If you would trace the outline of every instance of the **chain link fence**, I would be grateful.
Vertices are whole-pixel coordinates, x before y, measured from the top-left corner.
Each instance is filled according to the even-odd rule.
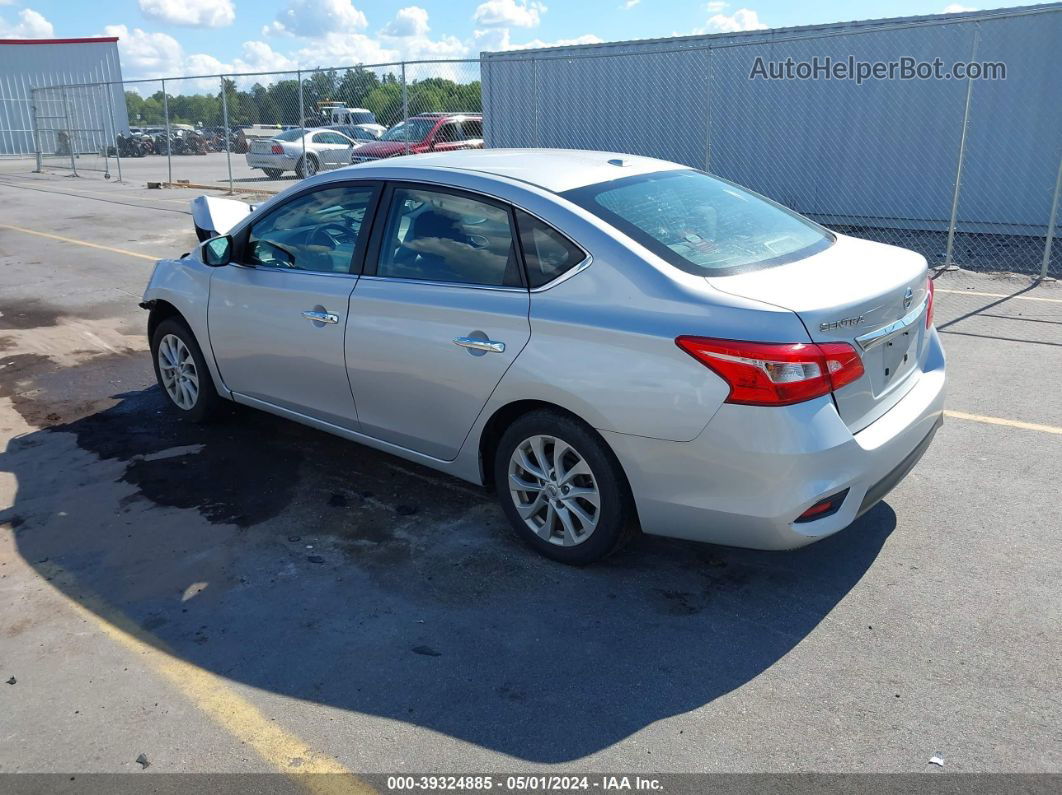
[[[840,232],[915,249],[935,267],[1062,277],[1062,245],[1055,245],[1062,178],[1062,91],[1055,52],[1062,35],[1062,6],[910,23],[856,23],[813,30],[773,31],[484,55],[478,60],[422,61],[271,73],[173,78],[116,85],[70,86],[36,91],[38,153],[44,167],[118,170],[126,181],[188,184],[252,192],[276,192],[308,173],[380,156],[479,146],[595,149],[653,156],[710,171],[772,198]],[[919,64],[939,61],[946,75],[854,79],[859,64],[895,64],[905,57]],[[112,90],[123,93],[130,128],[118,129],[95,109]],[[854,74],[802,76],[800,64],[845,64]],[[1006,75],[955,75],[956,64],[1002,64]],[[444,130],[422,114],[483,114]],[[325,127],[353,139],[354,147],[329,138]],[[771,76],[789,64],[795,74]]]
[[[110,179],[114,168],[114,176],[121,180],[120,165],[115,143],[120,127],[116,117],[115,106],[121,99],[116,84],[95,84],[33,88],[31,94],[33,146],[35,150],[37,169],[52,168],[67,170],[75,176],[79,172],[100,172]]]

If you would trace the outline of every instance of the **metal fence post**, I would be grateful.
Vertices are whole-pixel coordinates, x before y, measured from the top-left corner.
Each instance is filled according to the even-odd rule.
[[[705,172],[711,173],[711,114],[712,104],[713,60],[711,46],[706,49],[707,66],[706,72],[707,76],[705,92]]]
[[[227,89],[224,76],[220,77],[221,84],[223,119],[225,146],[230,194],[234,193],[233,188],[233,182],[231,158],[230,132],[227,97]]]
[[[973,84],[973,80],[968,74],[962,126],[956,174],[955,178],[944,265],[942,269],[947,270],[954,267],[952,262],[955,231],[964,162]],[[974,30],[970,59],[971,63],[975,61],[980,37],[980,27],[976,26]]]
[[[409,117],[408,110],[408,97],[406,77],[406,64],[403,60],[401,63],[401,86],[402,108],[403,122],[407,122]],[[408,125],[405,125],[403,134],[404,140],[404,154],[408,155],[410,150],[408,135],[409,136]]]
[[[1058,213],[1060,197],[1060,189],[1062,189],[1062,157],[1060,157],[1059,168],[1057,173],[1051,210],[1049,218],[1044,254],[1039,278],[1042,280],[1047,278],[1050,261],[1055,229]]]
[[[166,147],[168,183],[173,184],[172,163],[172,153],[171,130],[170,119],[168,105],[168,95],[166,90],[165,79],[161,80],[161,88],[163,95],[163,102],[164,118],[166,133]],[[228,138],[227,129],[225,135],[226,141]]]
[[[111,128],[110,140],[115,141],[115,153],[118,176],[118,182],[122,182],[122,172],[120,156],[120,152],[117,143],[117,133],[114,115],[114,107],[113,84],[107,84],[107,100],[108,112]],[[105,141],[105,154],[109,149],[110,143]]]
[[[299,111],[297,123],[301,134],[302,161],[304,175],[306,172],[306,137],[305,120],[304,97],[304,90],[301,70],[297,70],[298,88],[298,95]]]
[[[33,129],[33,134],[36,159],[36,169],[33,173],[42,173],[43,167],[43,158],[40,137],[39,127],[37,121],[37,115],[38,89],[32,89],[31,94],[33,101],[31,105],[31,121]]]
[[[539,106],[538,85],[538,63],[536,58],[532,57],[531,61],[532,67],[532,99],[533,121],[532,143],[533,147],[540,148]]]
[[[70,135],[69,122],[69,111],[66,88],[64,87],[61,92],[63,107],[64,132],[67,137],[67,146],[69,150],[72,172],[74,176],[78,176],[77,173],[74,151],[74,144],[72,136]]]

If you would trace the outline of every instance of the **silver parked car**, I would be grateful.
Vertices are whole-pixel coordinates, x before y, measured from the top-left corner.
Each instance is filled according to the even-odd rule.
[[[319,171],[337,168],[351,164],[353,151],[370,141],[366,140],[356,141],[339,131],[326,128],[305,129],[295,128],[280,133],[270,139],[257,139],[251,141],[245,156],[247,164],[251,169],[262,169],[269,179],[278,179],[285,171],[293,171],[300,178],[314,175]]]
[[[875,504],[916,464],[942,421],[945,360],[932,320],[933,292],[924,258],[908,250],[839,235],[739,186],[677,164],[640,157],[585,151],[467,150],[361,164],[302,182],[251,211],[240,203],[202,197],[195,202],[196,224],[217,234],[184,259],[159,261],[144,296],[156,375],[175,408],[194,420],[207,419],[227,400],[254,406],[495,489],[515,530],[547,556],[575,564],[599,559],[638,532],[764,549],[795,548],[840,531]]]

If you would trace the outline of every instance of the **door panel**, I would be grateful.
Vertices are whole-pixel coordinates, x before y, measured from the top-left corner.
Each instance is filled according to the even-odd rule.
[[[355,283],[354,277],[257,267],[228,266],[217,269],[212,278],[208,314],[212,347],[223,381],[230,390],[356,430],[357,416],[344,365],[344,329],[350,293]],[[302,313],[315,311],[334,315],[337,322],[323,322],[306,317]]]
[[[475,194],[403,183],[389,190],[365,271],[351,297],[346,344],[347,365],[364,433],[447,461],[454,458],[491,393],[530,337],[529,300],[515,246],[510,208]]]
[[[345,183],[304,191],[255,221],[236,243],[238,263],[219,268],[212,275],[208,314],[211,345],[222,379],[230,390],[348,428],[357,428],[357,414],[344,363],[344,330],[350,295],[357,278],[351,272],[359,269],[379,187],[368,183]]]
[[[484,289],[363,276],[351,297],[346,336],[347,362],[351,384],[357,399],[362,432],[444,460],[453,459],[494,388],[529,339],[529,295],[526,290]],[[479,338],[505,344],[502,352],[486,352],[454,344],[458,338]]]

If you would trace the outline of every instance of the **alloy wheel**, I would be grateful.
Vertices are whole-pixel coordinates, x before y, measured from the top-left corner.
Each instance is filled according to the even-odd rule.
[[[601,500],[595,476],[585,458],[567,442],[551,435],[536,435],[522,441],[513,452],[508,466],[509,490],[519,516],[532,531],[543,540],[562,547],[571,547],[585,542],[597,527],[601,509]]]
[[[181,409],[188,411],[195,407],[199,396],[199,375],[190,350],[181,338],[173,334],[166,334],[160,342],[157,357],[162,384],[171,400]]]

